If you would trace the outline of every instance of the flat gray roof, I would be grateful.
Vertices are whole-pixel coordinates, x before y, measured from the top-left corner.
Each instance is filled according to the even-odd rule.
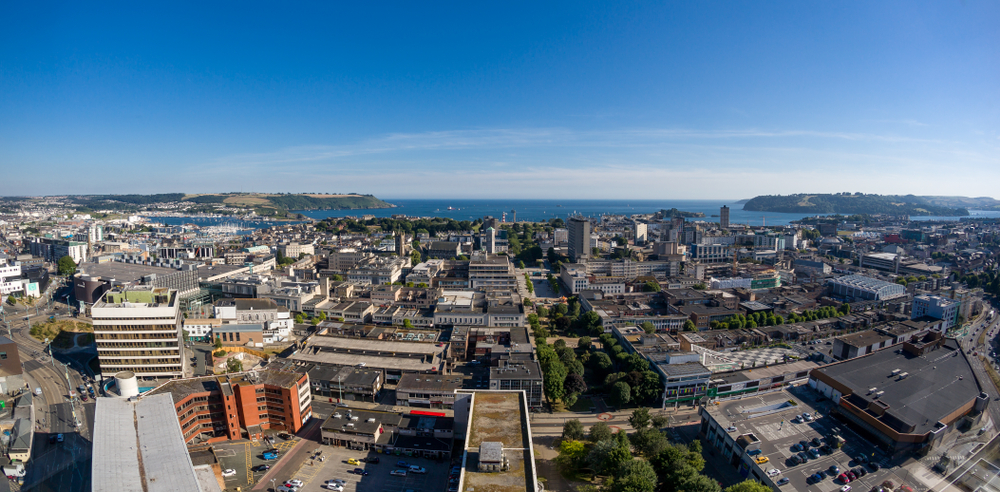
[[[92,490],[109,490],[134,492],[170,492],[179,490],[202,491],[184,441],[171,396],[167,394],[147,396],[136,402],[114,398],[98,398],[95,416],[92,471]]]
[[[311,362],[343,366],[355,366],[364,363],[365,367],[399,371],[416,372],[431,371],[434,367],[438,372],[442,370],[440,359],[436,358],[434,363],[429,363],[421,359],[384,357],[369,355],[348,354],[340,352],[321,352],[313,354],[299,352],[288,357],[295,361]]]
[[[124,399],[112,398],[97,398],[93,434],[92,491],[102,491],[143,492],[142,480],[140,473],[135,428],[135,417],[134,404]],[[173,417],[176,422],[176,414]]]
[[[438,347],[436,343],[418,342],[404,342],[369,339],[344,338],[329,336],[314,336],[307,345],[311,346],[354,351],[377,350],[383,352],[403,353],[408,354],[439,355],[445,351],[447,347]]]
[[[868,389],[874,387],[884,392],[878,399],[889,405],[886,415],[879,419],[890,427],[897,428],[895,419],[915,426],[913,433],[922,434],[933,428],[937,422],[977,397],[981,390],[970,364],[954,339],[948,339],[942,347],[916,356],[902,350],[903,344],[899,344],[868,355],[829,365],[816,370],[834,379],[852,390],[856,398],[870,400]],[[904,380],[890,374],[896,369],[909,374]]]
[[[81,264],[81,269],[86,275],[97,276],[104,278],[114,278],[115,280],[127,283],[136,281],[147,275],[155,274],[158,276],[173,274],[178,272],[178,270],[162,267],[119,262],[93,263],[85,262]]]

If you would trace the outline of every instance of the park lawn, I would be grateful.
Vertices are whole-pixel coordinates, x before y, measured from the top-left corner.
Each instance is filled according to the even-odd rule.
[[[64,337],[77,333],[93,333],[93,326],[88,323],[79,322],[75,320],[50,320],[48,321],[34,324],[31,328],[30,333],[32,337],[41,342],[48,338],[49,341],[55,341],[61,333],[66,332],[69,334]]]

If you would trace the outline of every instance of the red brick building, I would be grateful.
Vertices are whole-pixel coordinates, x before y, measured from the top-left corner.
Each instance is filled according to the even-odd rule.
[[[295,433],[311,418],[311,398],[308,374],[290,371],[265,369],[260,371],[172,380],[153,390],[148,394],[171,393],[185,441],[189,445],[202,444],[234,439],[259,438],[265,429],[272,429]]]

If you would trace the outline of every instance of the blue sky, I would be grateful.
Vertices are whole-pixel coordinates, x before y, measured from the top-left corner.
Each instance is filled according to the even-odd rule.
[[[779,2],[570,3],[438,2],[426,5],[355,2],[282,5],[250,2],[78,4],[5,1],[0,11],[0,195],[91,193],[254,191],[269,192],[364,192],[383,197],[638,198],[744,198],[759,194],[851,191],[1000,197],[1000,2]]]

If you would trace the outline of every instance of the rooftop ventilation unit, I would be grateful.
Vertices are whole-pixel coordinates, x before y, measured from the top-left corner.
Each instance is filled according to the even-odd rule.
[[[909,374],[907,372],[903,372],[898,375],[900,380],[907,378]]]
[[[875,393],[875,397],[876,399],[881,397],[885,392],[886,391],[879,391]]]
[[[899,369],[894,369],[891,373],[892,376],[895,376],[900,374],[901,370]]]

